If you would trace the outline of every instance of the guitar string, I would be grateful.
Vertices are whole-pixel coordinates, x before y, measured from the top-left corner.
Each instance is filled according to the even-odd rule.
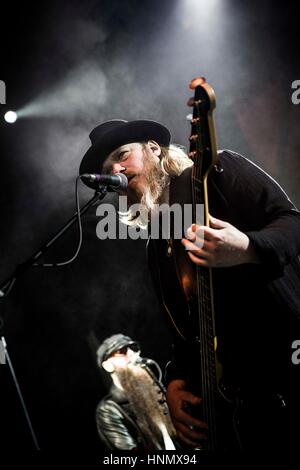
[[[207,325],[209,342],[208,345],[209,358],[208,358],[210,369],[209,368],[210,378],[210,406],[211,422],[214,428],[211,434],[214,446],[216,443],[216,434],[215,407],[215,399],[214,399],[216,380],[215,355],[214,346],[213,316],[213,294],[211,288],[210,268],[205,271],[206,275],[206,283],[205,287],[207,292],[206,300],[207,298]],[[207,127],[205,135],[209,135],[208,122],[204,123]]]
[[[204,271],[202,267],[197,267],[197,285],[199,290],[198,294],[198,298],[203,300],[202,305],[203,309],[202,316],[201,314],[199,300],[198,303],[198,313],[200,332],[201,337],[207,339],[207,341],[203,342],[200,349],[202,350],[201,358],[202,368],[202,387],[207,398],[205,405],[205,414],[209,419],[209,423],[214,428],[210,430],[209,435],[209,446],[213,446],[215,442],[215,415],[213,395],[215,382],[214,378],[215,374],[215,370],[211,368],[211,360],[215,357],[211,357],[214,352],[212,340],[213,340],[213,333],[210,319],[212,314],[212,306],[208,294],[208,290],[210,287],[209,271]],[[196,140],[196,154],[200,155],[200,165],[196,166],[197,179],[203,183],[200,179],[203,174],[204,146],[202,139],[200,120],[200,112],[199,105],[197,102],[196,109],[198,121],[196,119],[196,134],[198,137]]]
[[[206,373],[207,369],[207,344],[203,340],[206,336],[205,306],[204,289],[204,281],[203,277],[204,273],[199,266],[197,269],[198,284],[200,291],[198,294],[198,300],[199,304],[198,307],[199,311],[198,313],[200,332],[201,344],[201,348],[202,376],[202,384],[203,392],[207,399],[204,401],[205,409],[205,415],[208,419],[209,408],[208,397],[208,378]],[[196,141],[196,149],[197,153],[200,158],[200,165],[197,166],[197,178],[199,181],[203,173],[203,158],[201,154],[203,148],[203,144],[201,140],[202,134],[201,136],[199,121],[196,120],[196,134],[198,137]],[[196,119],[200,119],[199,105],[197,104],[196,110],[197,112]],[[200,193],[198,196],[202,196]],[[203,202],[202,198],[200,202]],[[199,183],[202,184],[202,181]]]
[[[212,314],[209,296],[209,291],[210,287],[209,282],[209,273],[208,269],[202,268],[200,266],[201,288],[202,292],[201,297],[203,300],[203,310],[202,321],[205,341],[204,346],[205,373],[205,378],[207,402],[207,414],[209,418],[210,427],[209,440],[210,448],[214,448],[214,402],[212,394],[213,392],[213,388],[211,354],[211,314]],[[204,151],[206,142],[202,141],[202,160],[204,163]],[[198,134],[201,136],[207,135],[204,133]],[[203,165],[202,166],[202,175],[204,174]],[[198,129],[200,131],[200,125]]]
[[[202,388],[202,394],[205,398],[203,402],[203,414],[205,419],[209,419],[208,412],[208,388],[207,379],[205,371],[207,370],[206,357],[206,345],[203,340],[205,333],[204,317],[204,310],[203,305],[200,304],[200,299],[203,300],[203,280],[200,272],[200,268],[198,266],[196,270],[197,274],[198,305],[198,319],[200,342],[200,349],[201,355],[200,360],[201,366]],[[198,165],[196,165],[195,172],[196,181],[201,184],[200,178],[203,171],[203,159],[201,155],[201,146],[202,142],[200,142],[201,135],[200,131],[200,127],[197,123],[199,118],[199,108],[197,103],[194,109],[194,113],[196,133],[196,137],[195,144],[197,160]],[[195,198],[201,197],[199,202],[203,203],[200,190],[198,195],[195,191]],[[200,311],[202,306],[202,312]],[[191,133],[194,135],[194,132]],[[195,98],[196,101],[196,95]]]
[[[209,360],[208,356],[209,352],[209,347],[208,342],[209,340],[207,324],[207,293],[206,291],[207,273],[199,266],[197,271],[198,275],[198,284],[200,287],[199,297],[201,301],[198,308],[203,308],[201,313],[199,309],[199,322],[201,330],[202,344],[202,365],[203,371],[202,375],[203,379],[203,390],[206,398],[205,403],[205,414],[210,424],[208,448],[210,448],[212,444],[211,439],[212,435],[212,431],[211,427],[213,423],[211,413],[212,407],[211,407],[210,384],[210,377]],[[196,127],[198,138],[198,140],[196,140],[197,150],[200,154],[200,160],[201,164],[198,168],[198,174],[197,176],[199,180],[203,174],[203,151],[204,147],[202,139],[202,135],[200,125],[200,120],[196,121]],[[200,116],[199,107],[197,106],[198,113],[197,118],[200,119]],[[204,337],[207,341],[202,341]],[[201,179],[201,183],[203,186],[203,182]]]
[[[200,349],[201,377],[202,381],[201,385],[202,389],[202,397],[205,398],[203,402],[203,413],[204,419],[208,419],[207,399],[206,401],[207,393],[206,376],[205,372],[206,368],[205,363],[205,357],[206,355],[204,349],[205,346],[202,340],[204,336],[203,327],[203,322],[201,318],[204,312],[201,312],[200,299],[202,299],[202,280],[201,276],[198,265],[196,269],[197,277],[198,303],[198,321],[199,331]],[[200,152],[200,137],[199,126],[197,126],[197,120],[199,117],[199,109],[197,104],[195,104],[194,111],[194,127],[196,131],[192,130],[192,135],[196,135],[195,145],[197,161],[195,168],[194,174],[199,188],[199,178],[202,173],[203,160],[202,160]],[[200,196],[200,202],[202,202],[201,197],[201,190],[198,195],[196,191],[194,184],[195,202],[195,208],[198,201],[198,197]],[[195,102],[196,100],[196,91],[195,93]]]
[[[216,376],[214,350],[214,336],[212,320],[213,312],[212,303],[213,299],[212,295],[210,279],[210,269],[207,268],[205,271],[205,276],[204,281],[206,294],[205,299],[206,297],[206,337],[208,338],[208,342],[207,346],[208,352],[207,359],[208,363],[210,384],[209,388],[210,402],[209,410],[212,424],[213,428],[211,435],[212,445],[215,445],[216,436],[216,432],[215,425],[216,427],[215,414],[215,402],[214,397]],[[207,127],[205,135],[208,135],[209,131]],[[207,122],[204,123],[208,128]]]

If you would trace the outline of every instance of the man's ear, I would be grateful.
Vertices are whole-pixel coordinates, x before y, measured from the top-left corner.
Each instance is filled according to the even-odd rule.
[[[148,140],[148,145],[150,148],[152,152],[155,156],[160,157],[161,153],[161,148],[158,143],[152,140],[150,140],[149,142]]]
[[[114,371],[114,367],[110,360],[108,359],[103,362],[102,361],[102,366],[104,370],[105,370],[109,373],[115,372]]]

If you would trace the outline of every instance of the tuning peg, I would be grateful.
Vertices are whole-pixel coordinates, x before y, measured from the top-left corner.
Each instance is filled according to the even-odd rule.
[[[200,117],[193,118],[193,115],[192,114],[188,114],[186,117],[186,120],[190,121],[193,125],[194,124],[198,122],[200,122]]]
[[[200,103],[203,102],[199,99],[200,100],[196,100],[192,97],[188,100],[187,105],[187,106],[192,107],[196,105],[202,104]]]
[[[194,90],[196,87],[201,85],[205,83],[206,81],[207,80],[203,77],[198,77],[192,80],[191,81],[189,85],[189,88],[192,90]]]
[[[189,158],[194,159],[197,155],[197,151],[192,151],[188,153]]]

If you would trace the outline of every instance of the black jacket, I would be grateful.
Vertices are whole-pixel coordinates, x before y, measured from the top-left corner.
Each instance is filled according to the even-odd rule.
[[[130,405],[126,398],[117,388],[113,386],[110,391],[110,393],[101,400],[96,409],[96,422],[99,435],[102,440],[108,449],[113,450],[121,450],[146,449],[147,445],[142,432],[136,422],[136,418]]]
[[[258,389],[275,389],[288,396],[299,382],[300,366],[295,366],[291,360],[292,351],[291,346],[293,340],[300,339],[300,214],[279,185],[266,173],[247,159],[231,151],[226,150],[219,152],[219,163],[210,173],[208,180],[209,209],[212,216],[230,223],[249,236],[261,260],[261,264],[248,264],[225,268],[213,268],[214,294],[219,349],[218,353],[228,380],[256,393]],[[180,334],[175,335],[174,359],[168,369],[167,380],[178,378],[191,380],[197,376],[197,364],[195,346],[193,342],[194,328],[189,326],[189,314],[176,273],[173,257],[167,257],[167,244],[165,240],[148,240],[148,259],[155,287],[164,310],[172,320],[172,310],[179,310],[181,317]],[[187,169],[181,176],[172,180],[170,190],[170,203],[176,202],[185,203],[191,202],[190,183],[191,169]]]

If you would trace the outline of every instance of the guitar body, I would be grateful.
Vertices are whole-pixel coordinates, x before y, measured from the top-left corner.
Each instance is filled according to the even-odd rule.
[[[160,295],[163,293],[161,300],[168,317],[177,332],[178,349],[185,352],[184,359],[188,373],[187,390],[198,396],[203,397],[202,377],[199,373],[201,362],[199,343],[196,332],[199,330],[198,323],[197,297],[193,295],[194,286],[195,267],[189,259],[183,246],[179,240],[172,240],[172,256],[168,256],[168,245],[166,240],[154,240],[148,248],[149,256],[155,264],[155,269],[157,285]],[[236,389],[226,383],[226,377],[221,376],[214,391],[213,397],[214,401],[216,438],[214,448],[208,450],[238,451],[241,447],[238,431],[239,405],[239,395]],[[194,416],[204,421],[202,405],[189,408],[189,412]],[[186,281],[185,276],[191,276],[191,281]],[[161,268],[157,274],[157,265]],[[190,290],[184,290],[188,286]]]

